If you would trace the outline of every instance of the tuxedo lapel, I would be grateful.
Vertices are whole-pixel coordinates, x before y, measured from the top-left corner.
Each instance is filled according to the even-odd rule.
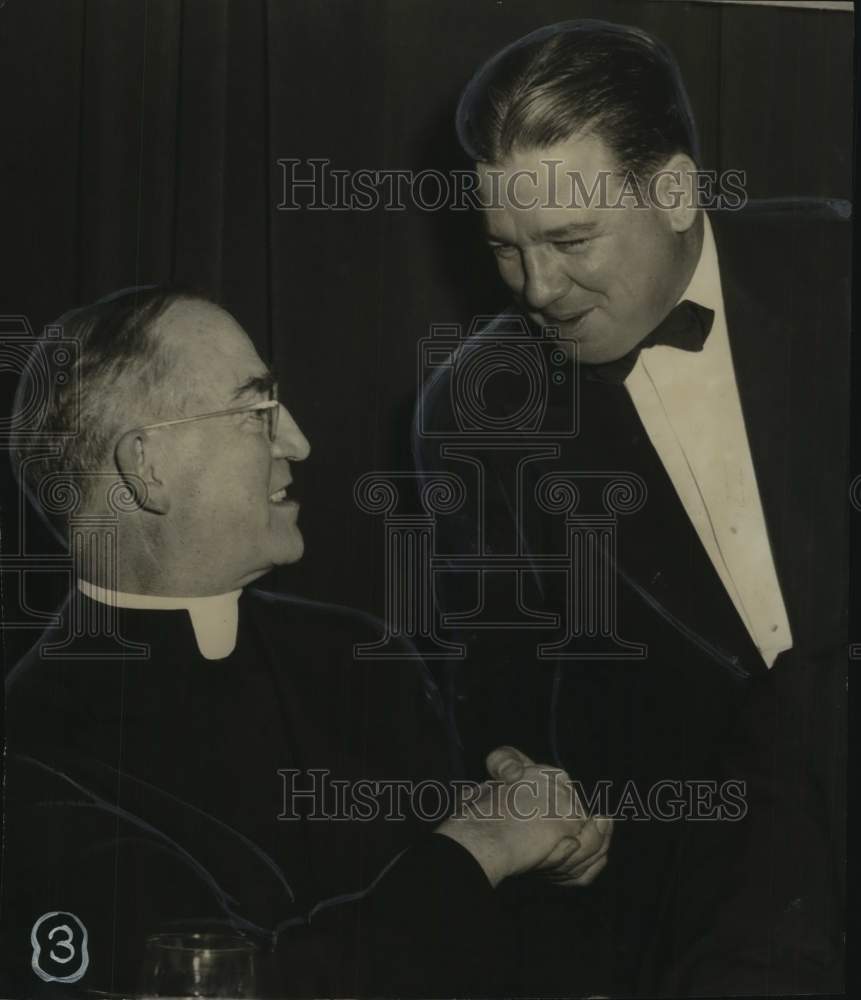
[[[659,632],[672,642],[690,643],[723,666],[741,674],[758,669],[762,661],[719,578],[643,426],[624,386],[579,379],[578,385],[581,420],[578,436],[558,439],[560,457],[530,462],[524,479],[522,505],[526,512],[526,537],[530,553],[551,554],[566,551],[566,517],[540,510],[534,498],[541,477],[550,473],[572,478],[581,494],[577,513],[589,516],[609,513],[602,500],[604,484],[621,475],[636,476],[646,489],[646,502],[639,512],[616,516],[615,574],[619,595],[619,629],[624,640],[644,642],[659,655],[663,642],[654,643]],[[559,605],[562,579],[558,574],[545,574],[541,592]],[[644,635],[632,633],[633,622],[646,622]],[[656,621],[655,632],[647,622]]]
[[[850,229],[838,223],[815,223],[789,214],[773,222],[745,214],[714,220],[732,354],[749,441],[777,573],[790,621],[795,649],[821,649],[837,643],[844,629],[845,586],[841,592],[839,581],[845,570],[848,463],[847,454],[848,400],[848,269]]]
[[[724,242],[718,244],[722,286],[733,365],[752,459],[767,529],[780,580],[783,545],[781,509],[785,504],[783,484],[791,447],[790,423],[792,408],[788,391],[793,338],[788,335],[788,328],[778,323],[742,283],[738,272],[752,273],[744,266],[747,254],[739,258],[739,248]],[[722,245],[729,251],[721,254]]]
[[[501,539],[508,536],[519,509],[523,523],[515,526],[529,555],[557,555],[566,552],[568,527],[564,512],[548,513],[536,501],[536,489],[543,475],[572,476],[580,494],[579,515],[609,514],[602,500],[603,485],[619,474],[638,476],[646,491],[646,503],[637,513],[617,515],[615,563],[621,636],[630,642],[644,642],[654,651],[680,643],[678,655],[684,657],[692,647],[723,667],[740,674],[760,671],[763,662],[698,536],[624,386],[588,380],[571,364],[566,381],[556,384],[547,380],[543,429],[562,425],[568,412],[579,411],[579,425],[575,435],[535,436],[535,455],[555,443],[559,457],[543,455],[525,463],[518,498],[510,468],[495,471],[493,455],[489,455],[486,470],[488,493],[496,502],[486,510],[490,522],[500,518],[508,527],[498,533]],[[509,425],[523,403],[522,375],[492,379],[488,391],[488,408]],[[529,576],[539,601],[559,611],[565,600],[563,574],[534,570]],[[759,344],[749,337],[748,354],[739,365],[746,373],[757,368]],[[767,453],[767,428],[755,437],[758,452]],[[622,619],[640,622],[645,635],[635,635]],[[497,461],[510,464],[512,455],[502,450]],[[486,537],[494,537],[493,524],[488,523]],[[552,345],[539,341],[548,356]],[[749,408],[755,408],[755,395],[750,398]],[[572,409],[571,391],[578,396]],[[765,400],[767,412],[775,403]]]

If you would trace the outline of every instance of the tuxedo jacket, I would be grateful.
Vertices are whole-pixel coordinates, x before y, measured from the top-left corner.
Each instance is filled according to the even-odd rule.
[[[441,629],[442,638],[464,642],[466,657],[452,658],[441,671],[450,715],[473,767],[497,743],[518,743],[535,756],[562,764],[589,789],[609,781],[619,813],[608,870],[588,894],[610,937],[603,956],[611,990],[692,993],[828,991],[839,988],[841,973],[845,668],[847,643],[849,263],[848,225],[799,213],[743,212],[712,218],[735,373],[768,533],[795,645],[767,670],[714,569],[622,385],[597,382],[571,364],[560,384],[547,377],[542,434],[534,437],[534,451],[555,443],[557,452],[514,468],[527,451],[478,446],[474,406],[465,422],[456,357],[430,377],[419,401],[413,439],[417,466],[429,476],[441,470],[461,476],[467,498],[457,513],[437,516],[438,598],[446,612],[482,607],[484,620],[510,622],[506,627]],[[560,573],[541,569],[539,556],[565,551],[565,518],[534,501],[539,481],[547,472],[599,473],[579,479],[581,515],[605,514],[600,488],[614,474],[633,474],[646,488],[641,509],[618,515],[612,562],[617,636],[644,649],[643,658],[599,658],[609,644],[584,637],[568,646],[580,659],[537,654],[537,643],[560,638],[559,630],[520,628],[511,615],[511,574],[485,572],[483,583],[445,556],[521,553],[534,558],[518,576],[519,599],[527,609],[563,615],[570,596]],[[622,808],[633,784],[643,798],[663,780],[743,782],[746,814],[729,821],[638,822]],[[489,426],[515,428],[524,404],[523,374],[493,363],[506,337],[499,319],[485,327],[462,354],[476,372],[481,351],[494,374],[482,385]],[[441,444],[457,448],[469,439],[484,468],[480,499],[474,466],[444,455]],[[559,369],[553,344],[533,329],[548,374]]]
[[[56,624],[8,676],[2,931],[1,993],[5,996],[68,996],[94,988],[132,994],[139,986],[147,935],[164,931],[225,929],[242,933],[260,948],[275,996],[446,994],[460,990],[493,993],[495,982],[485,963],[474,964],[485,934],[495,937],[493,891],[478,864],[459,844],[431,832],[433,822],[406,797],[387,805],[391,791],[375,796],[373,783],[443,781],[450,775],[447,741],[434,685],[417,659],[381,662],[355,660],[354,644],[379,639],[378,624],[357,613],[247,589],[240,598],[236,649],[223,660],[206,660],[200,655],[187,611],[119,610],[116,634],[75,635],[67,602]],[[77,593],[78,622],[96,622],[103,607]],[[364,808],[345,793],[360,781],[365,783]]]

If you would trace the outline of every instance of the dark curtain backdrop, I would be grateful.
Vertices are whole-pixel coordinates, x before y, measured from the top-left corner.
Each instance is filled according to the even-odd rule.
[[[0,10],[0,82],[3,221],[0,314],[25,315],[36,331],[66,309],[127,285],[174,281],[206,288],[237,316],[279,373],[288,405],[312,441],[313,454],[298,473],[307,546],[305,561],[270,578],[277,587],[382,613],[382,524],[355,508],[351,485],[367,470],[408,467],[408,423],[416,387],[416,344],[433,322],[463,322],[504,305],[505,294],[477,238],[474,218],[459,212],[278,212],[282,177],[277,158],[329,158],[335,168],[464,168],[453,134],[452,115],[459,90],[480,62],[505,43],[543,24],[584,15],[638,25],[659,35],[677,54],[699,123],[705,167],[746,169],[750,197],[851,197],[852,15],[801,10],[626,0],[47,0],[8,0]],[[34,607],[51,607],[65,586],[59,575],[38,574],[28,582],[28,599]],[[19,532],[12,485],[3,469],[4,551],[11,551]],[[14,613],[18,582],[6,573],[5,604]],[[35,639],[35,633],[7,635],[6,653]],[[57,548],[34,522],[31,537],[50,552]]]

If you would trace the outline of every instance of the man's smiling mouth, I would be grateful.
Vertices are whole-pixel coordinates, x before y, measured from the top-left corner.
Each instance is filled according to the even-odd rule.
[[[563,336],[573,339],[571,335],[580,331],[584,322],[593,311],[594,307],[590,307],[584,310],[560,316],[556,316],[546,313],[532,313],[532,318],[543,327],[560,327],[564,332]]]
[[[275,504],[281,504],[289,502],[287,494],[288,486],[284,486],[269,495],[269,502]]]
[[[593,309],[591,307],[584,310],[566,316],[562,316],[558,318],[549,317],[549,325],[555,323],[571,327],[577,327]]]

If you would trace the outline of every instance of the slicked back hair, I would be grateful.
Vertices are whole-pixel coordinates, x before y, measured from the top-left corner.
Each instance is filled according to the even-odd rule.
[[[477,162],[498,164],[513,152],[546,148],[582,133],[601,138],[614,155],[620,168],[642,179],[677,153],[685,153],[697,164],[699,157],[696,129],[688,98],[675,59],[664,45],[640,29],[597,20],[575,20],[544,27],[520,39],[494,55],[469,82],[460,99],[456,119],[459,140],[466,153]]]

